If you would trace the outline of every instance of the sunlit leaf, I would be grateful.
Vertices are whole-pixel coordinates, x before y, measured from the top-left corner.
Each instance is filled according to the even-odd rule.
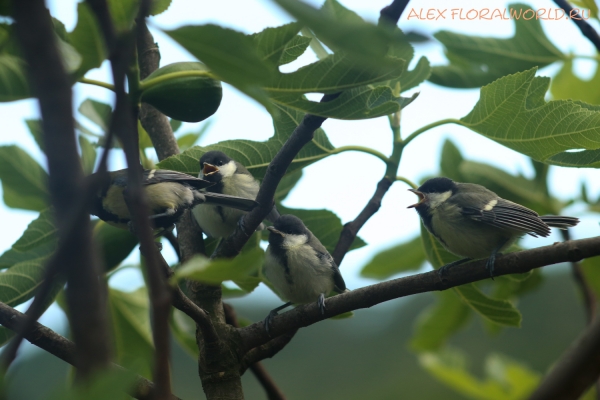
[[[44,152],[45,146],[43,142],[43,132],[41,124],[41,120],[35,119],[26,119],[25,122],[30,132],[36,143],[42,152]]]
[[[535,77],[535,69],[504,77],[482,88],[480,99],[471,112],[460,120],[466,127],[510,148],[540,161],[545,161],[559,153],[574,149],[600,150],[600,106],[594,106],[579,102],[561,100],[546,102],[543,97],[549,82],[548,78]]]
[[[80,135],[78,139],[81,150],[81,159],[83,170],[85,175],[91,174],[94,170],[95,163],[96,159],[96,149],[89,140],[87,140],[84,136]]]
[[[95,17],[86,2],[80,2],[77,6],[77,13],[78,19],[77,24],[73,31],[67,35],[70,43],[82,57],[82,62],[75,74],[76,77],[83,77],[87,71],[94,68],[98,68],[106,58],[107,54],[103,39],[102,33]]]
[[[575,74],[573,70],[573,59],[566,59],[561,69],[552,79],[550,90],[553,99],[566,99],[579,100],[591,104],[600,104],[600,94],[589,88],[598,87],[600,84],[600,68],[596,67],[596,71],[592,78],[588,80],[582,79]]]
[[[231,259],[219,259],[211,260],[202,256],[196,256],[177,269],[171,280],[174,282],[185,278],[211,284],[216,284],[228,280],[244,279],[251,271],[255,271],[262,266],[262,262],[264,255],[264,251],[260,248],[256,248]]]
[[[167,11],[170,6],[172,2],[172,0],[153,0],[151,4],[151,10],[150,15],[155,16],[161,14],[166,11]]]
[[[112,112],[112,108],[110,105],[91,99],[85,99],[81,104],[78,110],[81,114],[100,127],[103,132],[108,132],[110,124],[110,120]]]
[[[132,28],[134,20],[138,12],[139,0],[108,0],[109,9],[115,28],[120,32],[128,31]]]
[[[27,67],[23,60],[10,54],[0,54],[0,102],[8,102],[28,98],[32,96],[26,75]]]

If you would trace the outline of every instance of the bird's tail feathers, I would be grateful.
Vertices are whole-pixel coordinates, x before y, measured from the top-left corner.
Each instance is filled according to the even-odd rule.
[[[578,218],[565,216],[546,215],[539,218],[549,226],[554,228],[565,229],[575,226],[580,222]]]
[[[222,206],[238,209],[244,211],[250,211],[255,208],[258,204],[255,200],[234,196],[217,193],[209,192],[203,193],[206,203],[212,204],[216,204]]]

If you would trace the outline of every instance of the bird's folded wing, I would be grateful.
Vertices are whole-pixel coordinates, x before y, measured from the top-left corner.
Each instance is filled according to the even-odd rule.
[[[255,200],[234,196],[227,195],[218,193],[208,192],[204,194],[206,203],[216,204],[227,207],[238,209],[244,211],[250,211],[254,209],[258,204]]]
[[[214,185],[214,183],[198,178],[196,178],[187,174],[175,171],[167,170],[158,169],[154,170],[144,170],[143,183],[145,185],[150,185],[165,182],[174,182],[185,183],[197,189],[205,188]]]

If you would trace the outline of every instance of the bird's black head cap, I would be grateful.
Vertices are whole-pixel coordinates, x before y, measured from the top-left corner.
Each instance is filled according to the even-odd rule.
[[[204,163],[207,163],[217,167],[224,165],[230,162],[232,159],[224,153],[220,151],[211,151],[204,153],[200,160],[200,167],[202,168],[204,165]]]
[[[300,235],[307,233],[307,229],[301,219],[293,215],[281,215],[274,223],[274,227],[278,230],[286,234]]]
[[[455,193],[457,189],[456,183],[450,179],[445,177],[437,177],[428,180],[419,187],[418,190],[423,193],[443,193],[448,191],[452,191],[452,193]]]

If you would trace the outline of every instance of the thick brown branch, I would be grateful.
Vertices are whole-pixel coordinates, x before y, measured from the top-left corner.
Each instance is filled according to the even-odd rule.
[[[269,358],[273,356],[289,343],[289,342],[295,333],[288,335],[289,339],[274,351],[264,357],[259,359],[256,357],[252,360],[247,360],[248,355],[245,356],[240,369],[240,375],[242,375],[249,366],[252,372],[264,389],[267,395],[269,400],[285,400],[285,396],[275,383],[271,376],[259,361],[265,358]],[[239,328],[239,326],[234,308],[231,305],[223,303],[226,322],[236,328]],[[284,335],[274,340],[276,340],[287,336]],[[263,345],[268,346],[269,344]]]
[[[340,266],[343,259],[363,225],[379,210],[383,197],[392,185],[393,184],[385,177],[379,181],[375,192],[372,197],[360,213],[355,220],[344,225],[342,232],[340,233],[340,237],[332,255],[337,265]]]
[[[596,30],[589,24],[584,20],[580,14],[573,10],[570,4],[565,0],[553,0],[557,5],[564,10],[568,18],[572,20],[577,26],[580,30],[583,35],[594,45],[598,52],[600,52],[600,36]]]
[[[576,341],[566,350],[529,399],[532,400],[560,400],[579,399],[589,387],[590,387],[598,380],[600,373],[600,318],[595,318],[594,322],[590,325]]]
[[[260,346],[254,348],[247,353],[242,361],[240,370],[242,374],[248,367],[252,368],[252,365],[267,358],[271,358],[281,351],[292,339],[297,332],[297,329],[281,335]]]
[[[48,160],[50,196],[55,212],[61,249],[69,248],[68,257],[64,257],[57,262],[66,273],[68,282],[67,301],[69,307],[71,327],[78,349],[76,363],[82,376],[88,376],[93,370],[107,366],[111,354],[108,336],[105,291],[97,277],[102,269],[92,247],[91,231],[85,203],[83,174],[76,145],[72,105],[71,83],[63,65],[63,61],[57,47],[53,25],[43,0],[20,0],[13,3],[16,32],[22,46],[22,52],[27,62],[32,89],[39,100],[44,138],[45,150]],[[43,304],[46,300],[42,289],[40,299],[36,304]],[[39,317],[37,309],[31,313],[34,318]],[[47,289],[51,282],[47,281],[44,285]]]
[[[76,348],[75,343],[53,331],[45,326],[35,322],[30,330],[25,333],[25,337],[29,342],[62,360],[76,367],[75,358]],[[0,324],[9,329],[15,331],[24,323],[26,316],[18,311],[0,302]],[[135,387],[130,394],[136,399],[145,400],[151,399],[154,391],[154,383],[140,376],[137,375]],[[122,367],[112,363],[113,368],[124,370]],[[179,400],[176,396],[170,395],[169,399],[174,400]]]
[[[322,316],[316,303],[300,306],[293,310],[274,317],[270,326],[271,337],[267,334],[261,321],[239,330],[246,349],[250,349],[268,342],[271,338],[346,312],[369,307],[394,299],[428,291],[444,290],[457,286],[490,278],[489,273],[485,267],[486,260],[479,260],[452,268],[441,278],[438,271],[417,274],[364,287],[326,299],[326,312]],[[498,258],[495,265],[495,275],[502,275],[527,272],[532,269],[563,262],[578,261],[582,259],[600,255],[600,237],[570,241],[505,255]]]

